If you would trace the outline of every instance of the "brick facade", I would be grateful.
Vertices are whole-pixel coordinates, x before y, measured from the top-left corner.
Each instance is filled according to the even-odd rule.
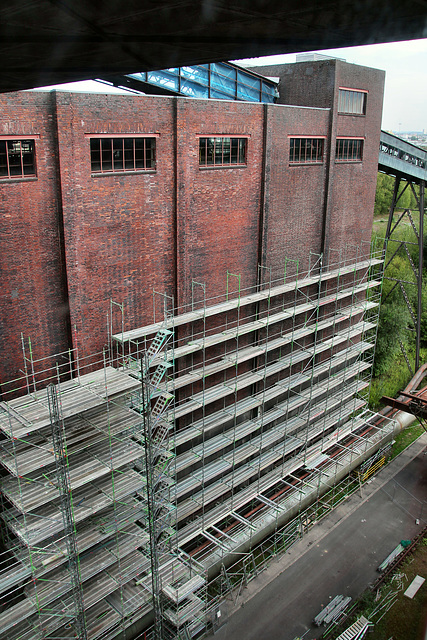
[[[1,349],[0,382],[17,377],[22,366],[20,335],[31,337],[34,358],[42,358],[77,346],[81,357],[101,350],[107,342],[107,316],[111,299],[124,305],[124,330],[149,323],[153,318],[153,289],[168,293],[180,307],[191,303],[192,280],[205,283],[207,298],[225,293],[227,271],[241,275],[241,287],[256,285],[259,263],[270,269],[273,279],[282,276],[285,257],[300,260],[300,269],[307,268],[309,252],[339,251],[347,244],[357,245],[370,239],[377,169],[383,85],[383,72],[334,61],[256,68],[261,74],[282,76],[280,105],[164,97],[27,92],[1,95],[0,137],[17,135],[36,138],[37,178],[0,180],[1,222]],[[90,159],[90,136],[156,134],[156,171],[92,175]],[[199,136],[247,136],[247,167],[199,168]],[[316,164],[289,165],[290,136],[324,136],[324,162]],[[338,87],[368,90],[366,116],[337,115]],[[335,163],[335,136],[364,138],[363,162]],[[121,314],[114,306],[113,331],[120,330]]]

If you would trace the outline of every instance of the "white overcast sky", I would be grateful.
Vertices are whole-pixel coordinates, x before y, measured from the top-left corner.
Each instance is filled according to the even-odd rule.
[[[371,45],[321,51],[321,53],[343,58],[348,62],[385,70],[386,78],[382,128],[396,132],[417,131],[427,131],[427,39],[413,41]],[[295,53],[248,60],[243,61],[253,64],[295,62]],[[73,87],[77,90],[94,90],[100,92],[104,91],[102,84],[89,82],[83,83],[75,83],[71,85],[58,85],[59,88],[69,89]],[[105,86],[105,91],[110,90]]]

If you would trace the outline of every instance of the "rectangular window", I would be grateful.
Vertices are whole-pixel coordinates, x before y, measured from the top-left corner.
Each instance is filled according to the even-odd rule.
[[[246,166],[247,162],[247,138],[218,137],[199,138],[199,167],[226,166]]]
[[[36,177],[35,162],[35,141],[30,139],[26,140],[0,140],[0,179],[14,179],[26,177]]]
[[[290,163],[323,163],[324,143],[324,138],[290,138],[290,152],[289,159]]]
[[[338,112],[344,114],[364,115],[366,112],[366,102],[367,92],[355,90],[341,88],[339,89],[338,108]]]
[[[90,138],[91,164],[91,171],[94,173],[99,173],[147,171],[156,169],[156,137],[143,137],[137,138],[127,137],[125,138]]]
[[[337,138],[336,143],[336,158],[335,158],[337,162],[358,162],[362,161],[363,153],[363,139],[341,138]]]

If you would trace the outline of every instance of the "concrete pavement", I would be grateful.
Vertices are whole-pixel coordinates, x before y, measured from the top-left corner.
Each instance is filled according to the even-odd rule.
[[[341,593],[356,598],[378,575],[376,568],[400,540],[413,538],[427,522],[427,491],[427,433],[423,435],[394,460],[374,478],[363,486],[362,497],[358,491],[313,528],[283,556],[273,561],[269,568],[248,584],[236,601],[227,600],[221,607],[221,620],[225,622],[222,628],[208,638],[219,640],[233,640],[239,638],[246,640],[291,640],[304,634],[304,640],[316,639],[322,631],[312,625],[312,619],[334,596]],[[414,523],[418,517],[421,524]]]

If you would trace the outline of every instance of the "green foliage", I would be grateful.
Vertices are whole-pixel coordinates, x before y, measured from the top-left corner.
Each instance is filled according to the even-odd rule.
[[[373,410],[378,410],[383,406],[380,402],[381,397],[385,395],[389,397],[396,397],[401,390],[404,389],[412,377],[410,373],[405,360],[402,354],[398,353],[387,370],[383,374],[373,378],[370,389],[369,404]]]
[[[378,173],[374,213],[375,216],[388,216],[393,196],[395,178],[393,177],[382,173]],[[398,197],[397,206],[398,209],[418,209],[417,201],[410,187],[404,188],[406,183],[402,182],[399,191],[400,197]],[[417,192],[418,194],[418,188],[416,188]]]
[[[415,337],[414,324],[398,281],[405,281],[403,285],[408,299],[415,313],[417,308],[417,296],[416,275],[413,268],[418,269],[418,241],[408,216],[405,214],[392,234],[392,239],[388,242],[385,262],[387,266],[383,287],[373,374],[370,395],[370,407],[378,410],[382,394],[393,397],[406,386],[411,376],[401,350],[401,342],[411,361],[414,362],[415,346]],[[375,223],[375,230],[385,234],[386,224],[393,196],[394,178],[383,174],[378,174],[375,208],[375,216],[382,216],[382,220]],[[396,223],[404,209],[410,209],[414,225],[419,228],[419,216],[417,199],[409,186],[404,189],[406,183],[402,181],[398,203],[393,222]],[[427,282],[427,236],[424,236],[424,271],[422,295],[421,340],[422,352],[420,362],[424,362],[427,355]],[[409,252],[413,266],[408,258]],[[415,191],[418,197],[418,186]]]
[[[374,376],[378,376],[386,373],[393,363],[400,350],[400,339],[407,347],[407,330],[410,320],[410,315],[405,303],[404,306],[393,303],[387,303],[382,305],[378,330],[374,368]]]
[[[378,173],[377,180],[377,184],[375,201],[374,216],[388,216],[393,194],[393,189],[394,179],[386,174]]]
[[[425,432],[423,428],[417,421],[413,425],[405,429],[396,436],[392,451],[391,458],[395,457],[408,447],[413,442]]]
[[[401,342],[408,353],[414,352],[415,338],[414,323],[402,292],[399,280],[404,281],[403,287],[412,308],[416,313],[417,305],[417,295],[416,276],[413,267],[418,268],[418,245],[417,238],[408,217],[404,217],[392,235],[392,239],[388,242],[385,262],[387,266],[384,279],[374,366],[374,377],[381,377],[381,383],[373,384],[371,392],[371,406],[377,406],[381,395],[394,396],[409,381],[407,365],[401,353]],[[421,335],[422,345],[427,347],[427,273],[426,275],[422,302]],[[413,222],[418,228],[419,216],[417,211],[412,211]],[[414,195],[407,190],[403,196],[408,199]],[[388,196],[391,202],[392,195],[389,190]],[[413,265],[408,258],[409,252]]]

